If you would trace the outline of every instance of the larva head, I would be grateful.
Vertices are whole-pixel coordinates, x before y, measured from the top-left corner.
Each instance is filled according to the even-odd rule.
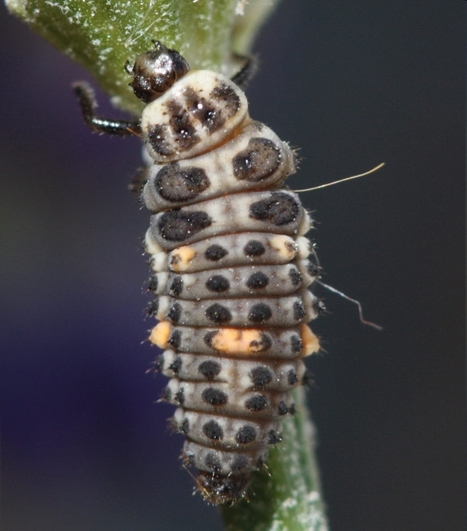
[[[154,100],[166,92],[175,82],[186,74],[190,69],[189,65],[183,57],[175,50],[169,49],[158,41],[153,41],[155,49],[144,53],[138,56],[133,67],[127,63],[126,68],[127,72],[133,77],[133,81],[129,84],[133,89],[136,96],[144,102],[147,103]]]

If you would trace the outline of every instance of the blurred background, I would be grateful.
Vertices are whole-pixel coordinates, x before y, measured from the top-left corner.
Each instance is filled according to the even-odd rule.
[[[261,69],[247,92],[253,117],[266,123],[293,146],[300,146],[301,168],[288,182],[293,189],[313,186],[365,171],[384,161],[387,167],[370,177],[301,195],[316,220],[315,238],[326,282],[362,302],[366,318],[385,326],[382,333],[361,324],[354,305],[320,288],[330,313],[313,324],[327,352],[307,361],[316,381],[308,394],[319,437],[318,454],[331,531],[429,531],[464,529],[465,480],[463,246],[463,10],[436,0],[421,2],[313,1],[290,0],[282,2],[259,36],[255,49],[260,55]],[[140,162],[139,140],[92,135],[83,123],[69,83],[90,77],[0,7],[0,107],[1,355],[0,364],[3,531],[150,531],[221,531],[222,525],[217,511],[192,494],[193,482],[178,460],[183,438],[170,434],[165,423],[173,408],[155,403],[167,380],[145,373],[157,352],[144,342],[152,320],[143,318],[146,301],[142,287],[149,271],[139,247],[149,219],[126,188]],[[98,94],[102,112],[115,114],[102,93]]]

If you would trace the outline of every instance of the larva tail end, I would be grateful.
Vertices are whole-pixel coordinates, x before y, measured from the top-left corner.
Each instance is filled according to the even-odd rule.
[[[238,502],[245,498],[250,481],[250,474],[239,474],[223,475],[204,471],[200,471],[196,480],[199,491],[207,502],[214,505],[233,504]]]

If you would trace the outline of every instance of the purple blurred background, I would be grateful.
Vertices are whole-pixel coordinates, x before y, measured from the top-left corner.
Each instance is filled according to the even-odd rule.
[[[327,282],[362,302],[366,317],[386,327],[382,334],[360,324],[354,305],[320,289],[331,314],[313,325],[322,338],[326,353],[308,361],[317,381],[309,396],[319,435],[319,457],[332,531],[435,531],[464,528],[465,438],[463,387],[463,65],[463,8],[437,1],[376,3],[284,0],[256,42],[262,65],[248,92],[252,116],[265,122],[294,146],[301,146],[301,170],[289,182],[295,188],[317,185],[364,171],[385,160],[387,167],[373,176],[301,196],[318,221],[314,232]],[[139,247],[149,219],[126,188],[140,160],[139,140],[93,136],[83,124],[69,84],[89,76],[0,8],[1,221],[1,335],[2,495],[3,531],[150,531],[218,531],[223,528],[216,510],[191,495],[194,483],[177,461],[183,438],[170,435],[165,422],[173,408],[155,403],[166,379],[144,374],[156,352],[143,342],[152,323],[142,318],[146,301],[141,289],[148,270]],[[112,111],[100,93],[102,110]]]

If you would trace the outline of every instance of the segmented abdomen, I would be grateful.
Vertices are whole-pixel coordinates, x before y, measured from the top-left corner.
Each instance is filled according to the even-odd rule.
[[[310,227],[310,221],[296,194],[281,187],[283,182],[295,170],[293,152],[268,127],[249,118],[244,93],[227,78],[213,72],[199,71],[187,74],[165,94],[145,107],[141,124],[147,151],[154,160],[143,193],[144,204],[153,213],[145,244],[154,272],[148,287],[157,295],[149,310],[160,322],[152,331],[150,340],[164,351],[157,363],[159,370],[171,379],[164,393],[164,399],[178,407],[173,418],[173,426],[187,437],[182,454],[186,463],[199,469],[198,484],[203,495],[212,503],[234,502],[245,495],[251,472],[265,464],[269,447],[281,441],[279,419],[294,412],[291,390],[302,382],[306,370],[301,358],[319,349],[318,341],[306,324],[318,314],[318,302],[307,288],[313,282],[315,271],[307,259],[310,249],[309,241],[303,237]]]

